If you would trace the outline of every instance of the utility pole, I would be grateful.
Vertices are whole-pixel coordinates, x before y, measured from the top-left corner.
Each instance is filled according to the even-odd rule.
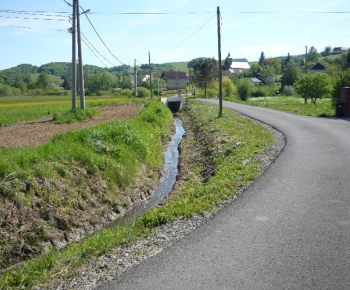
[[[72,109],[76,109],[76,91],[77,93],[76,86],[77,81],[76,74],[76,13],[77,11],[76,6],[76,2],[77,1],[73,0],[73,6],[72,4],[73,10],[73,15],[72,13],[73,18],[72,29],[71,28],[72,36]]]
[[[136,62],[136,58],[134,61],[134,96],[136,99],[137,95],[137,73]]]
[[[307,65],[308,62],[307,57],[308,59],[307,50],[307,46],[305,46],[305,53],[306,51],[305,56],[305,73],[307,73],[307,68],[308,70]]]
[[[222,73],[221,54],[221,43],[220,20],[220,8],[218,5],[217,10],[217,21],[218,39],[218,50],[219,68],[219,116],[222,116]]]
[[[152,81],[151,68],[150,53],[151,52],[148,52],[149,56],[149,70],[150,80],[150,84],[151,98],[153,98],[153,94]]]
[[[77,24],[77,28],[78,38],[77,36],[78,42],[78,48],[79,68],[79,73],[80,101],[80,107],[81,109],[85,109],[85,105],[84,86],[84,75],[83,70],[82,53],[81,36],[80,21],[79,4],[79,0],[75,0],[76,6]]]

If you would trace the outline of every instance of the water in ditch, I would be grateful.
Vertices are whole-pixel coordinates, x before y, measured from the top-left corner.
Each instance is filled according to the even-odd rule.
[[[168,196],[172,189],[175,183],[178,172],[178,160],[179,154],[178,147],[182,139],[182,137],[185,132],[184,128],[183,128],[181,119],[175,116],[175,125],[176,131],[171,140],[167,146],[165,157],[165,163],[163,171],[163,175],[157,188],[152,196],[149,200],[139,204],[135,205],[132,210],[128,211],[125,215],[117,219],[113,224],[116,225],[124,225],[132,223],[135,220],[141,217],[145,212],[154,207],[162,202],[164,198]]]

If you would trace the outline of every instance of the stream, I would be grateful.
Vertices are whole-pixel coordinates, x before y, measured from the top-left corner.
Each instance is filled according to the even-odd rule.
[[[179,154],[178,147],[180,143],[185,132],[184,128],[183,128],[181,119],[175,116],[175,125],[176,131],[171,140],[167,146],[165,157],[165,163],[163,171],[163,175],[158,186],[150,199],[146,201],[136,205],[129,211],[123,216],[117,219],[112,225],[124,225],[131,224],[135,220],[141,217],[144,213],[163,201],[164,198],[167,197],[172,190],[175,183],[178,172],[178,160]]]

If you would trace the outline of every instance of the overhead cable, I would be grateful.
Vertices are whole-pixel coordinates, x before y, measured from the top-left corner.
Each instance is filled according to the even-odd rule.
[[[89,44],[95,51],[97,53],[110,64],[110,65],[115,66],[115,65],[102,55],[92,44],[83,33],[81,33],[86,42],[90,43]],[[96,54],[91,50],[95,55],[98,58]]]
[[[176,48],[186,41],[194,35],[200,30],[209,22],[216,16],[216,12],[212,17],[201,26],[194,32],[185,39],[172,48],[159,54],[158,54],[154,56],[158,56],[168,52]]]
[[[124,65],[126,65],[117,58],[108,47],[102,39],[100,35],[99,34],[90,20],[86,13],[84,13],[89,22],[97,35],[100,39],[102,43],[103,43],[106,48],[116,60],[120,63]],[[81,6],[79,7],[84,11],[85,11]]]

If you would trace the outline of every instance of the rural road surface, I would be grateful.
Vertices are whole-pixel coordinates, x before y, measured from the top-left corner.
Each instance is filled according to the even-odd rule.
[[[284,134],[286,138],[286,147],[268,170],[255,182],[250,186],[240,198],[200,228],[156,256],[150,258],[99,289],[249,289],[350,289],[350,121],[345,120],[305,117],[267,109],[224,102],[224,106],[271,125]],[[207,100],[213,104],[219,102]]]

